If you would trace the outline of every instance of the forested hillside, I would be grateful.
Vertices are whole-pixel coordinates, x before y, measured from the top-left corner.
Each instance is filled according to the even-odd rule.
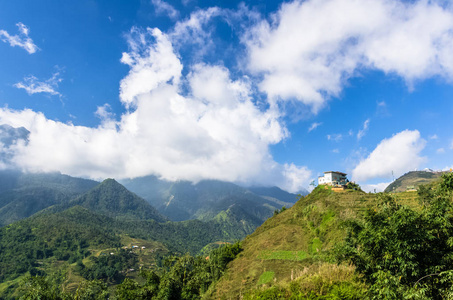
[[[148,202],[129,191],[123,186],[113,179],[106,179],[101,183],[78,197],[62,205],[51,208],[52,212],[57,210],[61,211],[73,206],[82,206],[93,212],[94,212],[118,219],[145,220],[154,220],[158,222],[164,222],[168,220],[163,216],[153,207]]]
[[[98,184],[96,181],[72,177],[58,173],[24,173],[14,170],[2,170],[0,173],[0,226],[6,225],[18,220],[25,218],[43,209],[53,205],[65,203],[79,195],[84,193]]]

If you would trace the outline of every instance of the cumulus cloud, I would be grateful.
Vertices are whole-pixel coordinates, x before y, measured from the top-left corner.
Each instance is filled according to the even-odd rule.
[[[371,153],[368,157],[359,162],[352,172],[352,179],[358,181],[364,181],[375,178],[389,178],[392,176],[392,172],[398,177],[408,171],[418,168],[419,166],[425,159],[420,156],[420,152],[425,148],[426,141],[420,137],[420,133],[416,130],[412,131],[406,130],[394,135],[390,138],[382,140],[376,148]]]
[[[32,75],[25,77],[23,81],[15,84],[14,85],[16,88],[23,89],[30,95],[38,93],[47,93],[51,95],[56,95],[61,96],[61,94],[57,91],[58,85],[62,80],[58,71],[52,75],[52,77],[44,81],[39,81],[36,77]]]
[[[404,79],[411,88],[415,81],[434,76],[439,76],[451,81],[453,77],[453,12],[436,1],[413,1],[409,2],[397,1],[367,0],[358,1],[352,0],[298,0],[282,4],[281,9],[268,20],[264,20],[254,27],[245,41],[248,47],[249,63],[248,67],[253,73],[263,77],[259,88],[269,96],[271,103],[284,100],[299,102],[311,108],[314,114],[324,107],[329,98],[339,96],[346,81],[365,68],[396,74]]]
[[[247,77],[232,79],[228,69],[218,65],[198,64],[191,66],[187,76],[182,75],[182,64],[167,35],[156,29],[139,30],[133,27],[129,40],[129,51],[122,54],[121,61],[129,66],[131,70],[120,83],[120,99],[128,109],[116,122],[108,104],[98,107],[96,114],[101,119],[100,126],[93,128],[63,123],[47,119],[43,114],[28,110],[17,111],[6,108],[0,109],[0,121],[17,127],[22,126],[30,131],[29,144],[18,147],[12,160],[17,166],[30,171],[60,171],[71,175],[98,178],[112,177],[121,178],[154,174],[169,180],[183,179],[195,181],[203,179],[215,179],[245,183],[276,184],[283,188],[296,192],[307,185],[311,172],[305,167],[292,164],[279,164],[274,161],[269,151],[269,146],[280,142],[288,136],[287,128],[280,123],[280,113],[271,109],[262,109],[255,105],[251,96],[252,88]]]
[[[29,34],[29,28],[25,25],[20,22],[15,25],[17,26],[19,31],[19,35],[10,35],[7,31],[3,30],[0,30],[0,39],[4,42],[8,43],[13,47],[18,46],[22,48],[28,52],[30,54],[36,53],[35,52],[40,49],[34,44],[34,43],[32,39],[28,36]]]
[[[121,80],[120,87],[120,98],[123,104],[128,108],[135,105],[137,97],[144,94],[148,94],[154,89],[171,81],[176,85],[179,83],[181,72],[183,67],[175,52],[173,51],[173,47],[168,37],[156,28],[152,29],[142,30],[133,26],[127,39],[130,51],[122,54],[121,62],[130,66],[131,69],[125,78]]]
[[[153,0],[151,1],[155,8],[156,14],[163,14],[167,15],[170,19],[174,20],[178,18],[179,18],[179,11],[174,8],[173,6],[166,2],[161,0]]]
[[[370,121],[368,118],[364,123],[362,129],[358,131],[357,138],[359,140],[365,135],[368,130],[369,125]]]

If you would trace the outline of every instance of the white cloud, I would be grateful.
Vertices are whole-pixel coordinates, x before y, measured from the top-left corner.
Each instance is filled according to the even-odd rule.
[[[340,153],[339,149],[337,148],[334,149],[330,152],[335,153],[337,154]]]
[[[438,138],[437,134],[433,134],[435,135],[432,135],[428,138],[432,140],[437,140]]]
[[[453,139],[450,144],[450,149],[453,149]]]
[[[170,19],[174,20],[178,18],[179,18],[179,11],[174,8],[173,6],[166,2],[161,0],[153,0],[151,1],[155,8],[156,13],[159,14],[163,14],[167,15]]]
[[[383,192],[388,185],[392,183],[391,181],[389,182],[383,182],[375,184],[365,184],[361,185],[361,189],[366,192],[370,192],[374,193],[375,192]]]
[[[379,144],[368,157],[359,162],[352,172],[352,179],[358,181],[365,181],[374,178],[390,178],[392,175],[392,170],[396,178],[408,171],[418,168],[420,164],[424,161],[424,158],[420,156],[420,152],[424,149],[426,143],[427,142],[420,137],[420,133],[416,130],[412,131],[406,130],[392,136],[391,138],[382,140]]]
[[[23,89],[30,95],[37,93],[47,93],[53,95],[57,95],[61,96],[61,94],[57,91],[58,85],[62,80],[58,71],[52,75],[52,77],[44,81],[39,81],[36,77],[31,75],[24,78],[24,81],[14,84],[15,88]]]
[[[28,52],[30,54],[36,53],[35,52],[40,49],[34,44],[34,43],[32,39],[28,36],[29,32],[29,28],[22,23],[20,22],[15,25],[17,26],[19,31],[19,35],[10,35],[7,31],[3,30],[0,30],[0,37],[2,41],[8,43],[13,47],[18,46],[22,48]]]
[[[322,122],[316,122],[312,123],[308,130],[308,132],[311,132],[312,131],[323,124]]]
[[[173,49],[172,45],[168,37],[157,28],[144,31],[134,27],[131,31],[128,37],[128,42],[130,51],[122,54],[121,62],[130,66],[131,68],[128,75],[120,82],[120,98],[124,105],[128,108],[135,105],[137,97],[144,94],[148,94],[154,89],[171,81],[177,86],[179,82],[183,66]]]
[[[436,153],[439,154],[445,153],[445,149],[444,148],[440,148],[436,150]]]
[[[367,119],[364,123],[362,129],[358,131],[357,138],[359,140],[365,135],[368,129],[370,121],[370,119]]]
[[[339,96],[346,81],[364,68],[400,75],[411,88],[415,81],[434,76],[439,76],[453,81],[453,13],[448,7],[444,8],[435,1],[417,1],[413,2],[370,0],[302,0],[282,4],[280,10],[268,20],[263,20],[250,31],[245,42],[248,48],[249,58],[249,68],[253,73],[264,77],[259,86],[270,98],[271,102],[286,100],[299,102],[310,107],[315,114],[324,106],[329,98]]]
[[[341,134],[329,134],[328,136],[327,134],[327,139],[330,140],[337,142],[339,142],[343,139],[343,135]]]
[[[23,126],[30,131],[29,143],[18,148],[12,160],[17,166],[30,171],[58,171],[76,176],[99,178],[111,177],[122,178],[154,174],[168,180],[183,179],[195,181],[203,179],[214,179],[246,183],[256,183],[276,185],[294,192],[308,185],[311,172],[305,167],[292,164],[279,164],[274,161],[269,151],[269,146],[280,142],[288,136],[287,128],[279,121],[281,117],[277,110],[259,108],[251,99],[252,88],[247,77],[232,79],[228,69],[222,66],[203,64],[198,64],[188,67],[190,71],[186,77],[182,75],[182,64],[168,36],[156,29],[143,31],[134,28],[129,38],[130,51],[123,53],[121,61],[131,67],[128,75],[121,81],[120,98],[125,106],[130,108],[116,122],[108,104],[98,107],[96,114],[101,120],[100,126],[93,128],[63,123],[47,119],[43,114],[29,110],[17,111],[6,108],[0,109],[0,122],[16,127]]]
[[[190,17],[186,19],[177,22],[174,27],[169,33],[169,37],[171,38],[174,48],[177,50],[184,47],[187,51],[188,46],[193,46],[192,56],[192,60],[198,62],[202,61],[202,57],[211,52],[214,51],[215,47],[214,38],[212,37],[215,26],[214,26],[212,21],[217,17],[225,17],[225,11],[217,7],[212,7],[205,10],[197,10],[191,13]]]

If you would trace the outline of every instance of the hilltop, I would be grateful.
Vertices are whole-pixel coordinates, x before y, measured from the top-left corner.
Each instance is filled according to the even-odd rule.
[[[383,191],[387,193],[392,192],[403,192],[407,190],[415,189],[421,185],[432,183],[439,179],[443,173],[441,172],[419,171],[410,171],[397,179],[388,186],[387,185],[386,189]]]

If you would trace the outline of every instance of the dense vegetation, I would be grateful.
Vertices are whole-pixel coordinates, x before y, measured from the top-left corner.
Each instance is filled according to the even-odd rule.
[[[43,173],[29,174],[11,170],[0,170],[0,227],[30,216],[39,211],[53,205],[66,203],[75,197],[84,193],[98,184],[98,182],[79,178],[75,178],[57,173]]]
[[[41,267],[42,260],[52,258],[72,262],[85,258],[90,254],[89,248],[104,247],[117,247],[121,245],[119,236],[109,227],[109,219],[90,212],[80,207],[75,207],[62,213],[49,216],[42,216],[17,222],[0,229],[0,281],[11,280],[26,272],[32,274],[44,274]]]
[[[154,247],[162,250],[149,253],[150,257],[144,257],[144,263],[156,262],[161,260],[161,252],[165,253],[169,251],[178,255],[185,253],[197,254],[208,245],[221,241],[234,241],[244,237],[243,232],[237,229],[234,222],[228,226],[228,222],[222,224],[216,221],[206,222],[195,220],[180,222],[159,223],[153,220],[118,220],[92,212],[85,208],[76,206],[61,212],[53,213],[43,213],[7,226],[0,229],[0,285],[0,298],[2,293],[1,289],[8,289],[3,292],[3,297],[12,297],[18,284],[17,280],[27,274],[34,275],[47,276],[59,269],[71,270],[88,280],[101,279],[111,283],[120,283],[125,276],[127,270],[139,268],[133,256],[127,259],[128,252],[118,251],[124,244],[123,239],[161,242],[161,244]],[[108,255],[111,251],[115,255]]]
[[[344,247],[340,252],[346,260],[352,261],[369,286],[368,294],[372,297],[378,299],[399,299],[415,297],[426,299],[441,299],[450,298],[453,294],[453,205],[452,201],[453,183],[453,173],[442,175],[442,181],[435,190],[423,188],[421,190],[423,196],[421,209],[417,210],[398,204],[392,197],[387,194],[380,195],[377,208],[367,210],[363,219],[354,221],[348,225],[351,229],[345,243]]]
[[[195,257],[187,254],[183,256],[170,256],[166,260],[163,268],[152,270],[143,270],[139,273],[142,278],[141,283],[133,279],[126,277],[110,294],[106,284],[98,280],[84,281],[74,293],[68,293],[61,290],[59,286],[60,280],[56,280],[43,276],[29,276],[21,283],[21,299],[116,299],[120,300],[141,299],[199,299],[223,274],[228,263],[236,257],[241,250],[240,243],[229,245],[225,245],[211,252],[208,257],[199,256]],[[120,255],[113,255],[98,259],[91,269],[87,274],[95,274],[91,271],[97,272],[107,266],[113,271],[115,265],[119,265],[119,268],[129,266],[131,262],[124,262],[135,258],[123,251]],[[98,279],[107,279],[101,275]],[[82,270],[82,273],[88,271]]]
[[[418,192],[408,192],[396,195],[382,194],[367,194],[360,191],[346,191],[342,193],[334,193],[320,186],[290,209],[277,213],[243,242],[243,254],[231,264],[229,270],[211,294],[211,298],[230,297],[235,298],[242,294],[244,299],[450,299],[453,295],[453,226],[453,173],[443,174],[440,182],[420,187]]]

